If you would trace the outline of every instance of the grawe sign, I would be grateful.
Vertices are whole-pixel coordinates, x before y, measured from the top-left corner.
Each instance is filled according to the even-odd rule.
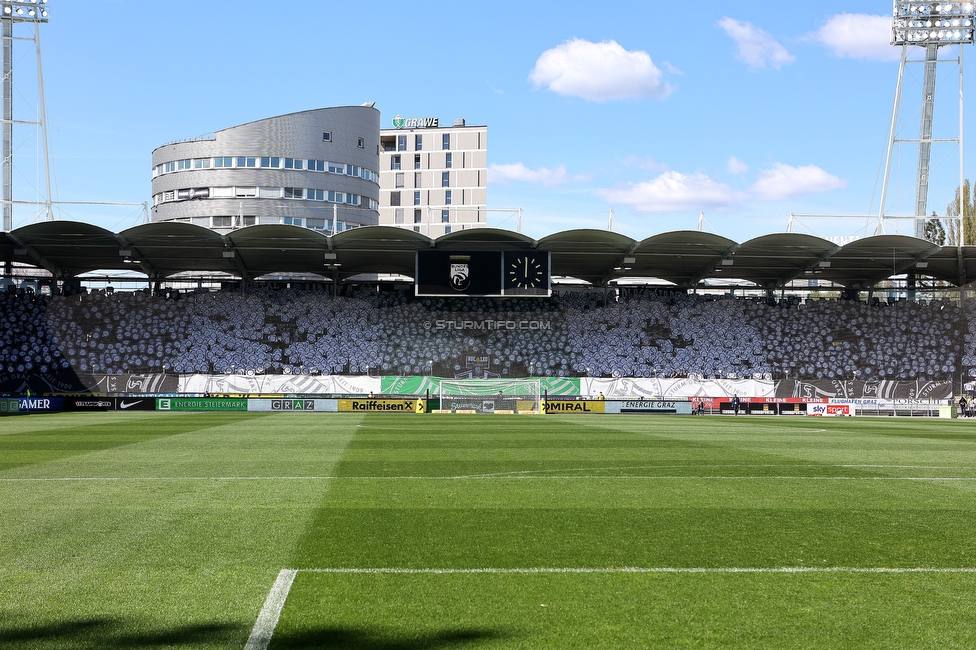
[[[392,121],[394,128],[398,129],[405,128],[439,128],[439,118],[435,117],[415,118],[405,118],[397,114]]]

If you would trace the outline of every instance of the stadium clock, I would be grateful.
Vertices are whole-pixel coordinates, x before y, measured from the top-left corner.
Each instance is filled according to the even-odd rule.
[[[513,286],[520,288],[536,288],[542,285],[545,275],[544,270],[540,261],[533,258],[528,255],[521,255],[511,261],[507,270],[509,283]]]
[[[505,295],[538,296],[550,296],[550,262],[549,251],[505,251],[503,265],[503,290]]]

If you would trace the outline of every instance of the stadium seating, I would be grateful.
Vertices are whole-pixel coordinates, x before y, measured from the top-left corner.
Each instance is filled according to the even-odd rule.
[[[467,371],[466,357],[483,355],[499,361],[492,369],[506,375],[661,377],[682,376],[813,379],[945,379],[976,375],[976,306],[949,301],[880,303],[873,305],[855,301],[786,299],[777,302],[709,295],[651,295],[602,303],[601,293],[583,293],[547,299],[477,299],[415,298],[402,291],[377,292],[375,285],[341,297],[310,291],[262,289],[246,293],[200,292],[153,297],[147,292],[91,292],[49,297],[18,291],[0,292],[0,367],[7,372],[40,372],[70,368],[83,373],[232,373],[436,375],[461,376]],[[540,323],[536,329],[484,327],[486,321]],[[465,330],[463,320],[477,324]]]

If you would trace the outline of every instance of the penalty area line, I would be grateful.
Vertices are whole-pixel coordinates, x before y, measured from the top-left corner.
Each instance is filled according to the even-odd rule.
[[[297,574],[297,570],[282,569],[279,573],[260,612],[245,646],[245,650],[267,650],[292,585]]]
[[[535,574],[793,574],[816,573],[879,574],[976,574],[976,567],[831,567],[796,566],[792,567],[537,567],[515,568],[411,568],[389,567],[365,568],[345,567],[323,568],[306,568],[297,570],[303,573],[333,574],[453,575],[506,574],[530,575]]]

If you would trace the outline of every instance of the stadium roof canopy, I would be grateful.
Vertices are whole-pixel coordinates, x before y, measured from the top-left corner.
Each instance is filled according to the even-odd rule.
[[[600,230],[567,230],[537,240],[512,231],[487,228],[463,230],[433,239],[410,230],[381,226],[362,227],[330,236],[305,228],[286,225],[256,225],[221,235],[209,229],[185,223],[163,222],[144,224],[116,233],[89,224],[67,221],[48,221],[0,233],[0,262],[15,262],[45,269],[57,278],[70,278],[95,271],[127,270],[140,272],[159,281],[179,273],[220,272],[249,280],[267,275],[285,273],[312,274],[342,280],[365,273],[387,273],[413,277],[417,249],[465,250],[550,250],[553,276],[573,278],[595,285],[640,278],[655,278],[689,288],[707,279],[743,280],[768,289],[781,288],[794,279],[813,278],[828,280],[853,289],[867,289],[892,276],[912,272],[961,286],[976,274],[976,247],[940,247],[922,239],[899,235],[885,235],[863,238],[842,247],[812,235],[789,233],[765,235],[741,243],[710,233],[694,231],[669,231],[638,241],[615,232]]]

